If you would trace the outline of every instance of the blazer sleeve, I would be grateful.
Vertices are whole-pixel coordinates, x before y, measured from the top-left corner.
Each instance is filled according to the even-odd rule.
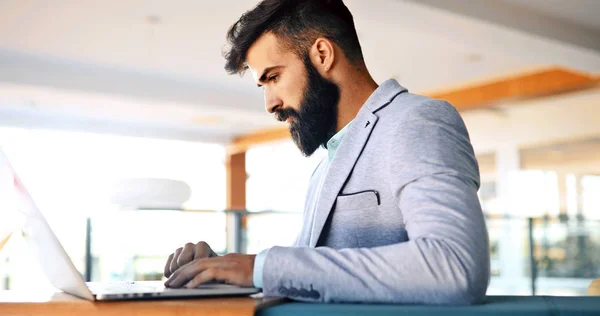
[[[382,174],[388,181],[392,198],[402,213],[409,240],[405,242],[372,248],[336,249],[325,247],[273,247],[265,260],[263,279],[263,290],[266,296],[284,296],[303,301],[426,304],[470,304],[480,301],[485,295],[490,276],[488,235],[477,193],[479,182],[479,171],[464,123],[454,108],[445,102],[433,101],[420,107],[414,119],[396,124],[388,131],[389,145],[383,149],[388,158]]]

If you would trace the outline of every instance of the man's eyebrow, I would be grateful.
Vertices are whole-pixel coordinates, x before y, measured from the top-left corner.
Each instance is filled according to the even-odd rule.
[[[284,66],[278,65],[276,66],[268,67],[264,69],[261,75],[258,80],[259,82],[260,83],[256,85],[259,87],[263,86],[262,85],[261,83],[263,83],[267,80],[266,76],[267,78],[268,73],[274,70],[275,69],[283,67]]]

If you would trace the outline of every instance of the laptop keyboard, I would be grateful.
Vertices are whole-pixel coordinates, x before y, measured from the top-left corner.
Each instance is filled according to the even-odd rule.
[[[86,284],[93,294],[108,293],[118,294],[127,293],[154,293],[174,290],[173,289],[165,288],[164,281],[114,281],[110,282],[87,282]],[[209,282],[199,286],[197,289],[203,289],[210,290],[215,289],[238,288],[237,286],[233,285],[224,284],[221,282]]]
[[[147,281],[143,282],[125,281],[116,281],[112,282],[107,282],[97,283],[91,282],[87,283],[89,289],[94,293],[108,293],[137,293],[150,292],[163,291],[165,287],[163,281]]]

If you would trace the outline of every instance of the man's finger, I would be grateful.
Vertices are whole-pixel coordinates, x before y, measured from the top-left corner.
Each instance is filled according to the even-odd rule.
[[[174,254],[170,254],[167,260],[167,262],[164,268],[164,276],[168,278],[171,275],[170,268],[172,260],[173,260]]]
[[[194,249],[195,245],[191,243],[186,243],[184,246],[182,251],[177,261],[178,266],[180,267],[194,260]]]
[[[165,284],[166,286],[174,288],[180,288],[188,282],[197,275],[203,272],[204,270],[216,267],[227,267],[231,265],[231,263],[222,259],[220,256],[216,258],[210,258],[198,259],[191,262],[179,268],[169,279]]]
[[[226,269],[218,267],[210,268],[205,270],[198,274],[185,284],[184,287],[189,288],[193,288],[197,287],[202,284],[214,280],[227,280],[227,275],[231,272]]]
[[[171,262],[170,268],[170,272],[173,273],[179,268],[178,261],[178,259],[183,249],[184,248],[179,248],[175,251],[174,256]]]
[[[218,266],[220,263],[213,259],[204,258],[195,260],[179,268],[169,279],[165,285],[172,288],[179,288],[186,284],[188,281],[206,269],[213,267]]]
[[[210,247],[206,242],[202,241],[201,241],[194,246],[194,250],[195,254],[194,255],[194,259],[206,258],[211,257],[212,251]]]

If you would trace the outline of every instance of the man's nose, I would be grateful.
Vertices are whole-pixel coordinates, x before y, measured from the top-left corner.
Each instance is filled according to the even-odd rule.
[[[268,113],[272,114],[276,112],[278,108],[279,108],[283,105],[282,104],[281,100],[274,95],[268,88],[265,88],[264,96],[265,102],[265,108]]]

